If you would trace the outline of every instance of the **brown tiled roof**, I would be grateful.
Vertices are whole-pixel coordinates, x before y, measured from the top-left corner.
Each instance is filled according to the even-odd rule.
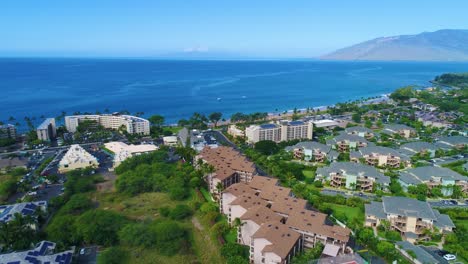
[[[246,209],[252,208],[252,207],[260,205],[266,207],[267,203],[267,202],[261,199],[257,196],[254,194],[250,194],[246,193],[239,196],[233,201],[229,204],[232,205],[237,205],[241,206]]]
[[[350,230],[339,226],[330,226],[325,224],[325,222],[327,215],[322,213],[309,210],[303,210],[301,211],[295,211],[288,216],[286,223],[290,226],[296,229],[304,231],[310,233],[323,235],[328,237],[342,241],[347,242],[349,239]]]
[[[261,176],[255,176],[249,183],[250,186],[255,189],[260,190],[266,187],[267,186],[273,186],[277,185],[279,179],[267,177]]]
[[[215,167],[216,178],[223,180],[233,175],[236,171],[240,171],[244,172],[253,173],[255,172],[255,168],[254,164],[250,161],[243,155],[239,152],[231,147],[220,146],[215,148],[205,147],[199,154],[207,163]]]
[[[279,215],[274,212],[269,208],[265,206],[259,205],[260,206],[255,206],[251,208],[239,218],[242,220],[250,220],[254,222],[259,225],[269,222],[279,223],[283,218],[283,217]]]
[[[297,232],[291,229],[286,225],[279,223],[269,222],[262,225],[253,236],[253,238],[263,238],[267,240],[273,244],[268,245],[263,248],[262,252],[273,252],[279,256],[284,260],[297,242],[301,235]]]
[[[286,197],[289,197],[291,193],[291,189],[289,188],[284,187],[280,186],[275,186],[269,185],[271,186],[266,185],[265,187],[260,190],[259,196],[263,199],[270,201],[273,201],[282,200]]]
[[[288,215],[295,211],[298,211],[305,210],[307,204],[307,200],[291,197],[285,197],[282,199],[278,199],[272,203],[271,208],[274,212],[280,213],[283,214]]]
[[[243,194],[251,194],[253,195],[257,192],[251,188],[248,184],[241,182],[240,183],[236,183],[231,185],[224,190],[223,193],[230,193],[234,195],[235,196],[239,196]]]

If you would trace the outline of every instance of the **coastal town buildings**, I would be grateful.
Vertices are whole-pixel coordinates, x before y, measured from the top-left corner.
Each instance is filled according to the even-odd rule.
[[[328,166],[318,168],[316,174],[316,180],[325,181],[329,182],[330,186],[337,188],[343,188],[365,192],[373,192],[374,189],[384,190],[388,189],[390,182],[390,178],[384,175],[375,168],[368,165],[351,162],[335,162],[337,163],[332,163]]]
[[[447,232],[451,232],[455,226],[448,215],[440,214],[438,210],[432,209],[430,205],[426,202],[404,197],[398,197],[382,197],[382,202],[377,202],[373,201],[369,204],[365,204],[365,214],[366,218],[365,222],[365,226],[371,226],[375,227],[381,224],[384,220],[389,222],[391,229],[395,230],[401,233],[402,237],[406,240],[412,243],[425,237],[425,230],[428,229],[432,231]]]
[[[390,124],[385,126],[381,133],[387,134],[390,135],[398,135],[404,138],[408,138],[416,136],[416,131],[414,128],[401,124]]]
[[[463,192],[468,193],[468,186],[467,177],[463,176],[458,173],[447,168],[438,167],[432,166],[424,166],[401,171],[398,180],[406,192],[409,186],[415,186],[419,184],[425,184],[431,189],[435,187],[441,187],[441,191],[444,196],[450,196],[453,192],[453,186],[459,186]]]
[[[308,161],[320,162],[331,161],[329,162],[336,161],[339,153],[334,150],[330,146],[316,142],[310,141],[303,141],[305,142],[300,142],[292,146],[285,147],[285,151],[292,152],[295,159],[303,160]]]
[[[143,118],[129,115],[122,115],[118,113],[113,114],[91,115],[83,115],[65,116],[65,123],[66,127],[69,132],[76,132],[78,127],[80,123],[86,120],[93,121],[98,125],[108,129],[112,129],[117,130],[123,127],[127,133],[131,134],[150,135],[150,125],[149,121]]]
[[[108,150],[113,157],[113,168],[117,167],[122,162],[128,158],[134,156],[154,151],[159,148],[152,144],[129,145],[125,143],[121,142],[109,142],[104,144],[105,149]]]
[[[0,263],[11,264],[33,263],[36,264],[71,264],[74,251],[73,249],[57,253],[54,252],[56,248],[56,244],[52,242],[48,241],[42,241],[36,245],[34,249],[3,254],[0,255]]]
[[[56,127],[55,118],[47,118],[38,126],[36,130],[38,139],[44,141],[51,141],[51,140],[56,138]]]
[[[176,136],[167,136],[163,137],[163,144],[167,146],[177,146],[178,144],[178,137]]]
[[[11,124],[3,124],[5,125],[0,125],[0,139],[16,139],[16,126],[15,126]]]
[[[297,139],[312,139],[313,131],[313,123],[310,121],[287,121],[283,120],[276,123],[265,124],[261,125],[253,125],[246,128],[245,133],[248,143],[255,143],[259,141],[266,140],[270,140],[276,142],[287,141]]]
[[[79,169],[83,169],[88,167],[97,168],[99,165],[97,158],[92,155],[84,149],[79,145],[76,144],[71,146],[60,161],[59,163],[58,170],[61,174],[72,170]]]
[[[227,132],[228,134],[234,137],[239,137],[243,138],[245,135],[245,130],[244,130],[240,128],[234,124],[228,127]]]
[[[355,135],[369,139],[367,140],[374,138],[375,134],[371,129],[364,127],[356,126],[354,127],[350,127],[345,129],[345,133],[349,134],[350,135]]]
[[[408,156],[412,156],[417,154],[422,155],[427,155],[431,158],[435,156],[436,149],[440,149],[437,146],[431,143],[419,141],[415,141],[417,142],[411,142],[404,144],[400,146],[399,152]]]
[[[208,184],[209,190],[212,194],[218,195],[223,189],[228,187],[233,184],[240,182],[250,182],[257,173],[255,165],[242,154],[233,148],[224,146],[212,147],[207,146],[195,157],[194,164],[201,166],[202,164],[206,164],[212,168],[212,171],[208,172],[205,178]]]
[[[410,166],[410,161],[409,157],[393,149],[387,147],[375,146],[371,146],[369,147],[365,147],[358,150],[350,153],[350,160],[354,162],[362,162],[369,165],[373,166],[384,167],[397,168]]]
[[[354,135],[343,133],[341,133],[341,134],[333,138],[326,141],[326,144],[330,146],[340,152],[346,152],[360,148],[363,148],[369,146],[373,146],[373,143],[368,141],[363,137],[357,136],[359,135]]]

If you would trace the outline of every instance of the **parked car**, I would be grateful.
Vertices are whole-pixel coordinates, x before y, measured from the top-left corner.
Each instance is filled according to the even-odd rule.
[[[443,256],[444,259],[450,261],[451,260],[455,260],[456,258],[456,256],[452,254],[447,254]]]

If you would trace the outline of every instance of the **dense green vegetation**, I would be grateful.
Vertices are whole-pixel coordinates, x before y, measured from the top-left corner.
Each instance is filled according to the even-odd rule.
[[[449,233],[445,238],[444,250],[445,249],[453,254],[457,254],[459,258],[459,261],[461,257],[465,263],[468,262],[468,251],[466,250],[468,247],[468,210],[464,208],[439,208],[439,211],[444,214],[448,214],[454,223],[456,227],[453,233]]]
[[[435,77],[434,81],[438,84],[455,87],[464,88],[468,88],[468,73],[456,73],[458,74],[450,73],[446,73]]]
[[[16,168],[12,170],[3,174],[0,174],[0,202],[5,202],[8,197],[13,194],[18,190],[18,182],[19,178],[27,173],[27,170],[23,168]]]

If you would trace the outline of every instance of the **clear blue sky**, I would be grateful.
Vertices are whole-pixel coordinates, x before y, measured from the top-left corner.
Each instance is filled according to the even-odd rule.
[[[468,1],[456,0],[433,0],[421,1],[399,0],[319,0],[266,1],[260,0],[213,1],[147,0],[13,0],[0,2],[0,56],[158,56],[192,50],[207,51],[212,53],[259,57],[313,57],[355,43],[382,36],[410,34],[449,28],[454,29],[468,29]]]

